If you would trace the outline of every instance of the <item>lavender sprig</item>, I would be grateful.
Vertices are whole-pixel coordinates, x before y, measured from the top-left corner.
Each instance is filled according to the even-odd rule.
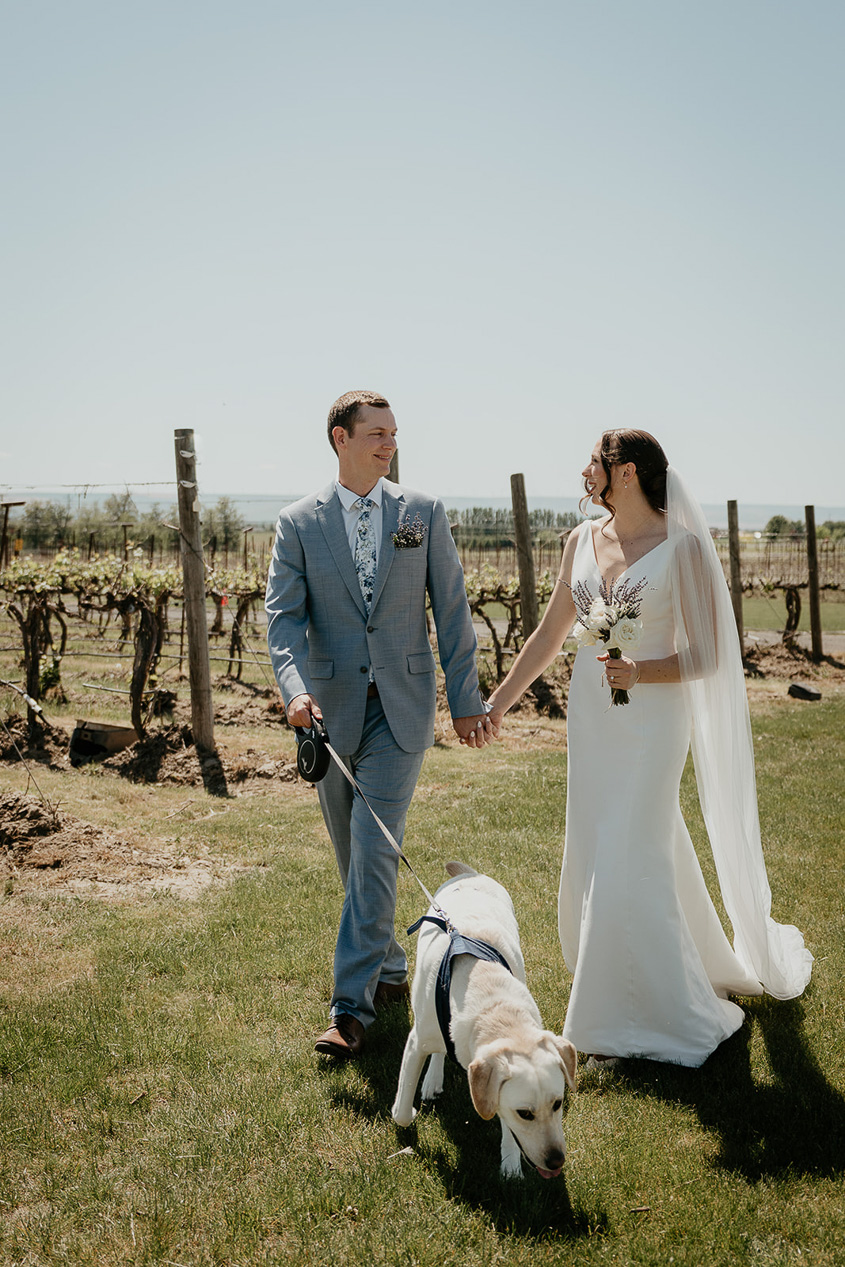
[[[609,656],[614,659],[622,658],[622,648],[633,650],[639,642],[642,632],[642,625],[639,619],[641,608],[641,596],[648,583],[644,577],[641,581],[599,582],[599,596],[594,598],[588,586],[582,581],[570,586],[578,624],[583,628],[575,633],[578,641],[585,645],[594,645],[599,642],[607,643]],[[629,691],[611,687],[611,705],[626,705],[629,701]]]
[[[427,529],[418,512],[412,523],[406,520],[401,523],[397,531],[391,534],[392,541],[396,549],[417,548],[422,545]]]

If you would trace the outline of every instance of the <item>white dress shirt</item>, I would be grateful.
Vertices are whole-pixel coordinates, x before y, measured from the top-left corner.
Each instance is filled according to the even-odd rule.
[[[354,493],[336,480],[336,489],[342,508],[344,523],[353,559],[355,555],[355,548],[360,510],[354,507],[354,503],[359,500],[359,494]],[[374,487],[366,496],[370,498],[374,504],[370,512],[370,520],[374,530],[375,538],[377,567],[379,562],[382,531],[382,510],[383,494],[382,479],[380,478]]]

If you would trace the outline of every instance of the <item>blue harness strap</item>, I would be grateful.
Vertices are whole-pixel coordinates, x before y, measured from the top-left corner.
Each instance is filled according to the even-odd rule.
[[[450,991],[453,959],[458,955],[467,954],[484,961],[500,963],[512,976],[512,970],[503,955],[493,946],[482,940],[464,936],[449,926],[445,920],[437,916],[426,914],[408,928],[408,935],[416,933],[424,922],[432,923],[449,935],[449,945],[441,961],[436,981],[435,994],[435,1005],[438,1022],[449,1057],[457,1063],[458,1061],[450,1031],[451,1010],[450,1003]]]

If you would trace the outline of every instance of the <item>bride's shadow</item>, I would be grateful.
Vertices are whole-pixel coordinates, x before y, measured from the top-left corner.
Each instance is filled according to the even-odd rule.
[[[845,1099],[826,1079],[807,1043],[803,1028],[803,1003],[799,1000],[783,1002],[765,997],[743,1001],[747,1019],[741,1030],[717,1050],[699,1071],[637,1060],[626,1065],[625,1081],[628,1086],[640,1086],[643,1092],[692,1107],[704,1127],[719,1137],[720,1147],[713,1165],[741,1174],[751,1181],[788,1172],[831,1177],[845,1173]],[[773,1076],[772,1083],[753,1082],[750,1055],[752,1026],[759,1027]]]

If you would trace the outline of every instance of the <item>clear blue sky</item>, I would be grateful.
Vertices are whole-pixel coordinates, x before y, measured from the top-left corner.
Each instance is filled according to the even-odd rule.
[[[628,424],[653,430],[703,500],[843,506],[843,411],[845,163],[843,157],[845,7],[840,0],[609,0],[292,3],[274,0],[1,0],[0,21],[3,192],[0,485],[139,483],[173,479],[173,428],[195,427],[202,443],[202,491],[293,494],[321,487],[335,472],[324,423],[330,401],[353,386],[386,393],[398,416],[402,480],[441,495],[507,496],[510,472],[523,471],[530,495],[577,496],[581,466],[601,429]]]

